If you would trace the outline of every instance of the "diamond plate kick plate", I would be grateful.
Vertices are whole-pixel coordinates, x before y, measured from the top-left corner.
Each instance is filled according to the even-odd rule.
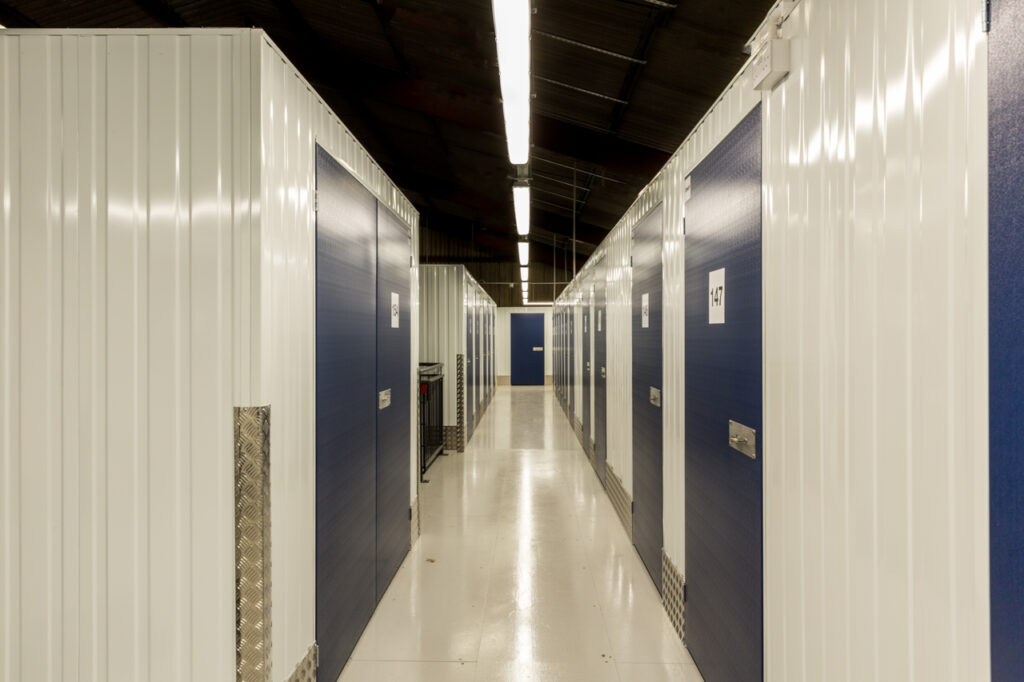
[[[270,406],[258,407],[236,407],[234,411],[235,534],[236,622],[236,682],[270,682],[271,674],[270,459]]]

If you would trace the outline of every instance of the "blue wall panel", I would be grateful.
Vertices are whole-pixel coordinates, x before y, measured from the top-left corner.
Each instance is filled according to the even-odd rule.
[[[515,385],[544,385],[544,353],[533,349],[544,346],[544,314],[510,314],[510,373],[510,384]]]
[[[466,442],[470,440],[474,431],[476,410],[475,405],[473,375],[475,362],[473,358],[474,352],[474,338],[473,317],[468,306],[466,306],[464,320],[466,332],[466,350],[465,359],[464,390],[466,429]]]
[[[575,415],[575,389],[577,378],[575,368],[575,317],[577,308],[574,306],[569,309],[567,322],[568,328],[567,344],[568,356],[568,402],[571,415]]]
[[[632,335],[633,482],[634,498],[633,523],[633,541],[657,588],[661,592],[661,576],[663,537],[663,453],[662,408],[651,403],[651,389],[661,391],[663,385],[662,358],[662,218],[663,208],[660,204],[635,226],[633,237]],[[648,298],[646,327],[644,323],[643,303],[645,294]]]
[[[761,117],[759,106],[691,173],[691,197],[686,205],[686,329],[685,352],[686,400],[685,435],[686,639],[690,652],[707,682],[762,680],[763,656],[762,417]],[[756,429],[757,459],[752,459],[729,446],[729,419]],[[724,267],[724,323],[710,324],[709,273]]]
[[[409,549],[411,540],[409,511],[410,471],[410,379],[411,375],[410,304],[410,266],[411,244],[408,229],[386,208],[378,204],[377,237],[377,392],[391,389],[391,405],[376,412],[377,436],[376,494],[376,599],[380,600]],[[398,327],[393,326],[392,294],[398,295]]]
[[[316,178],[318,197],[316,249],[316,639],[320,649],[320,679],[336,680],[375,608],[376,506],[375,364],[376,296],[376,199],[320,147],[316,147]]]
[[[589,302],[589,285],[584,283],[585,292],[584,303],[582,310],[583,322],[581,330],[582,334],[582,356],[581,360],[582,374],[581,378],[582,384],[582,399],[581,412],[582,430],[585,447],[588,443],[592,436],[591,413],[591,403],[592,397],[591,393],[592,375],[591,340],[592,334],[590,330],[591,312]]]
[[[594,356],[593,361],[594,383],[594,467],[603,486],[606,482],[607,438],[607,343],[605,267],[603,263],[595,267],[594,324]]]
[[[995,682],[1024,680],[1024,220],[1024,54],[1019,39],[1024,30],[1024,3],[1010,0],[992,0],[992,30],[989,39],[990,61],[990,242],[989,259],[990,295],[989,319],[990,323],[990,548],[992,675]]]

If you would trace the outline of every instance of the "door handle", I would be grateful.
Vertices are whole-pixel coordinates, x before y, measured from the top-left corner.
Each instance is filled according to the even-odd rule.
[[[602,378],[606,378],[606,368],[602,366],[600,369],[600,374]]]
[[[382,410],[385,409],[391,405],[391,388],[379,392],[378,397],[378,410]]]

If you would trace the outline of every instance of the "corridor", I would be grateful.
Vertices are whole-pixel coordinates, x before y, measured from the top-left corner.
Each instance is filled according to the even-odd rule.
[[[565,418],[550,387],[503,387],[499,387],[465,453],[442,457],[433,465],[419,491],[422,533],[378,607],[342,675],[343,682],[388,682],[496,680],[524,681],[573,680],[593,682],[700,681],[700,675],[667,618],[657,592]]]

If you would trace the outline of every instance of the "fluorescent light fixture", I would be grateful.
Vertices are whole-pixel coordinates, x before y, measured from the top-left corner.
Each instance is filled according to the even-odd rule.
[[[520,265],[523,267],[527,267],[529,260],[529,243],[525,241],[518,242],[519,257]]]
[[[524,281],[521,284],[524,295],[528,292],[529,287],[529,283]]]
[[[518,234],[522,236],[528,235],[530,231],[530,190],[529,186],[513,186],[513,192],[514,208],[516,224]]]
[[[517,165],[527,164],[529,155],[530,125],[530,52],[531,0],[492,0],[502,100],[510,162]]]
[[[521,279],[523,282],[527,282],[529,277],[529,267],[521,267],[520,270]]]
[[[549,307],[553,304],[550,302],[525,302],[525,305],[530,306],[547,306]]]

